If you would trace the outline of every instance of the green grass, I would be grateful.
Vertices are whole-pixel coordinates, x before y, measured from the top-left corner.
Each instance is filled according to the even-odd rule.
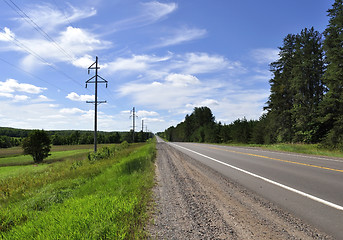
[[[102,159],[98,158],[94,161],[86,158],[81,160],[70,160],[44,165],[48,167],[36,172],[29,171],[25,173],[17,174],[13,177],[9,176],[0,179],[0,238],[7,239],[142,239],[148,237],[144,227],[148,220],[147,210],[151,200],[151,189],[154,183],[155,142],[151,142],[147,144],[135,144],[128,147],[111,147],[110,152],[106,150],[110,157]]]
[[[0,158],[0,166],[10,166],[21,165],[34,164],[33,160],[31,155],[20,155],[18,156],[13,156]],[[59,160],[62,160],[68,157],[74,156],[79,154],[83,154],[84,155],[91,151],[90,149],[79,149],[79,150],[59,151],[51,152],[51,156],[50,156],[43,161],[43,162],[48,163]]]
[[[24,173],[29,172],[35,173],[40,171],[43,170],[49,166],[45,164],[40,164],[42,165],[36,165],[18,166],[12,166],[0,167],[0,179],[3,179],[10,176],[13,176]]]
[[[84,145],[52,145],[51,150],[51,152],[62,151],[78,150],[83,149],[93,150],[94,149],[94,145],[92,144],[86,144]],[[23,151],[22,147],[13,147],[11,148],[0,148],[0,159],[5,157],[22,155]],[[100,148],[105,146],[114,145],[112,144],[98,144],[99,149]]]
[[[225,145],[232,146],[253,147],[258,147],[263,149],[279,151],[290,152],[308,154],[321,156],[338,157],[343,157],[343,152],[338,150],[327,149],[318,144],[291,144],[283,143],[281,144],[272,144],[268,145],[256,144],[222,144]]]

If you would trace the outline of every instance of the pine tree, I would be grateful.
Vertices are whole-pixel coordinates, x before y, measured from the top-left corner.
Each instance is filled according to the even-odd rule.
[[[318,107],[323,98],[325,88],[322,81],[324,72],[324,54],[322,46],[322,35],[312,27],[311,29],[304,28],[301,33],[296,36],[295,57],[294,56],[295,63],[292,70],[291,88],[291,92],[295,94],[294,96],[293,107],[291,112],[294,132],[293,142],[318,142],[320,137],[318,132],[319,126],[317,119],[318,119]]]
[[[271,89],[271,93],[267,105],[268,116],[271,131],[268,131],[274,136],[270,136],[270,140],[274,139],[279,142],[315,142],[319,140],[318,105],[322,100],[325,87],[322,81],[324,70],[322,39],[321,34],[312,28],[309,30],[305,28],[300,34],[288,34],[284,40],[283,45],[284,46],[280,47],[279,60],[271,64],[271,71],[274,76],[270,81]]]
[[[272,119],[273,124],[269,127],[276,133],[278,142],[289,142],[292,140],[293,132],[292,128],[293,124],[292,120],[291,111],[293,107],[294,97],[295,94],[292,89],[290,80],[294,78],[292,70],[295,64],[296,35],[292,34],[288,34],[284,39],[283,43],[283,47],[280,47],[279,60],[275,62],[271,63],[271,72],[273,73],[274,77],[269,81],[271,86],[269,99],[265,108],[265,110],[268,110],[268,117]]]
[[[321,106],[322,113],[324,117],[321,119],[324,130],[328,131],[325,141],[326,144],[335,147],[343,148],[343,0],[336,0],[331,9],[328,10],[328,15],[330,18],[329,24],[324,33],[325,38],[324,43],[324,49],[326,53],[326,58],[327,68],[324,77],[324,82],[328,89],[328,92],[324,95],[324,100]]]

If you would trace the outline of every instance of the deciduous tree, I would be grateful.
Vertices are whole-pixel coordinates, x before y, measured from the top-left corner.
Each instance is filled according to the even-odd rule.
[[[32,156],[35,163],[39,163],[43,162],[43,160],[49,156],[51,142],[49,135],[43,130],[34,130],[34,131],[30,133],[28,137],[23,140],[23,145],[22,145],[24,152],[24,154],[27,154]]]

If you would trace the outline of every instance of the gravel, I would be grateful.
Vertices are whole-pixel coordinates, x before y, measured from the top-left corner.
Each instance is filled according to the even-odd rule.
[[[158,142],[157,146],[156,179],[157,184],[154,189],[155,201],[153,220],[148,229],[151,235],[151,239],[256,239],[334,239],[311,226],[258,195],[204,165],[163,142]]]

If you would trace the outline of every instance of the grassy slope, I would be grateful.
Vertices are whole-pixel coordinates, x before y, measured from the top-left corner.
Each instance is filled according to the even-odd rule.
[[[0,190],[0,238],[11,239],[126,239],[138,239],[145,238],[146,234],[143,229],[144,224],[147,220],[146,209],[151,197],[151,188],[154,182],[154,171],[155,147],[153,143],[142,145],[135,145],[125,149],[115,151],[115,156],[111,155],[110,159],[104,159],[93,162],[86,160],[58,162],[49,165],[38,174],[26,173],[19,176],[1,179]]]
[[[336,157],[343,157],[343,152],[338,150],[336,150],[326,149],[317,144],[288,144],[285,143],[281,144],[262,145],[256,144],[224,144],[222,145],[232,146],[253,147],[257,147],[265,149],[272,150],[290,152],[300,153],[307,154],[323,156]]]

